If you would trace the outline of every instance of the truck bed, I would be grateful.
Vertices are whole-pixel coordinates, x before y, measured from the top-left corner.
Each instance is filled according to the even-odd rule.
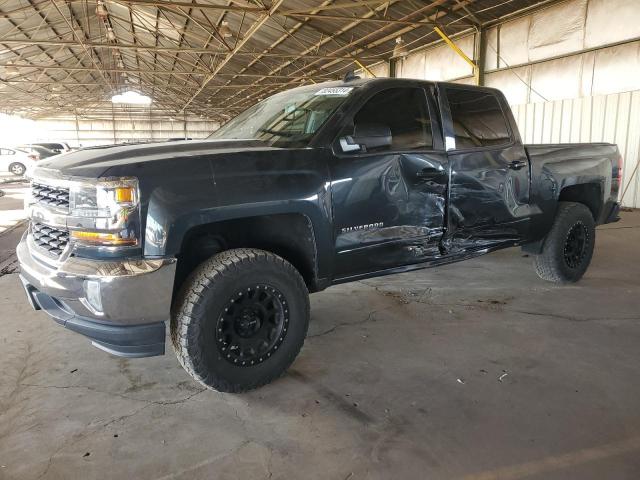
[[[577,194],[580,188],[596,188],[588,196],[593,203],[590,207],[598,224],[614,221],[612,217],[612,209],[617,200],[619,188],[621,160],[617,146],[609,143],[573,143],[569,144],[550,144],[524,145],[530,161],[531,183],[531,203],[537,205],[546,219],[553,218],[558,200],[573,201],[572,196]]]

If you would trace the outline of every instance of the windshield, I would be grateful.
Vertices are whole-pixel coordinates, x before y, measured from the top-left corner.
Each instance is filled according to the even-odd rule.
[[[336,109],[342,104],[352,91],[354,87],[324,87],[316,85],[312,85],[291,90],[276,94],[251,107],[227,123],[208,138],[213,139],[251,139],[262,140],[273,146],[282,147],[306,147],[313,136]]]

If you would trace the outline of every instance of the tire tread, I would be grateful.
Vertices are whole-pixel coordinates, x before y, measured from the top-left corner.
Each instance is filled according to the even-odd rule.
[[[308,291],[302,277],[292,264],[275,254],[262,250],[247,248],[239,248],[225,251],[213,256],[201,264],[191,273],[178,293],[171,316],[171,340],[179,362],[184,369],[196,380],[208,388],[224,392],[239,393],[257,388],[273,381],[282,375],[297,356],[302,346],[302,342],[289,353],[285,361],[286,367],[280,371],[275,371],[270,375],[263,377],[248,385],[231,382],[215,375],[206,368],[201,361],[202,350],[200,345],[198,308],[208,292],[210,284],[227,280],[241,269],[250,268],[254,262],[267,262],[286,272],[293,279],[299,294],[305,298],[305,315],[308,320],[309,310]]]
[[[562,269],[562,260],[559,256],[564,245],[564,241],[566,234],[567,225],[572,222],[572,218],[579,217],[590,221],[592,240],[591,251],[588,255],[585,271],[590,262],[593,251],[593,245],[595,241],[595,233],[593,219],[591,212],[584,204],[572,202],[559,202],[557,213],[552,226],[544,241],[542,253],[535,256],[534,261],[535,270],[539,277],[544,280],[556,283],[565,283],[574,282],[580,279],[584,273],[584,271],[575,278],[568,277]]]

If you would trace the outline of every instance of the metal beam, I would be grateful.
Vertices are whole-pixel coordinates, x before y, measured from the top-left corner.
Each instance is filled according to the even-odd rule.
[[[306,18],[329,21],[338,20],[351,21],[358,20],[364,23],[393,24],[421,26],[432,27],[437,26],[437,23],[428,21],[410,21],[388,18],[369,18],[345,16],[329,14],[292,13],[287,14],[282,14],[288,17],[300,18]],[[457,22],[456,25],[463,27],[472,27],[476,24],[468,23],[463,23]]]
[[[390,2],[388,0],[354,0],[354,1],[345,3],[345,2],[328,5],[320,7],[316,7],[304,9],[293,9],[285,11],[281,11],[279,15],[285,15],[309,12],[315,10],[321,10],[325,11],[327,10],[350,9],[355,8],[366,7],[370,5],[382,6]]]
[[[155,52],[190,53],[196,54],[201,53],[215,55],[227,55],[230,59],[235,56],[260,56],[282,58],[299,57],[300,53],[288,53],[239,51],[239,48],[245,45],[248,40],[247,36],[249,33],[254,34],[256,31],[247,33],[232,52],[213,50],[206,48],[178,47],[169,47],[146,45],[138,45],[118,43],[119,44],[109,44],[90,42],[80,42],[57,40],[6,39],[0,40],[0,44],[28,46],[44,46],[88,48],[119,50],[135,50]],[[317,59],[334,59],[351,60],[350,56],[333,55],[305,54],[305,57]],[[384,57],[378,56],[365,56],[358,58],[370,60],[380,60]],[[269,20],[270,16],[264,16],[263,21]]]
[[[2,83],[14,85],[51,85],[72,87],[75,86],[103,86],[103,83],[91,82],[67,82],[47,81],[35,80],[37,81],[23,80],[10,80],[6,79]],[[249,84],[234,84],[230,85],[216,85],[215,88],[220,89],[242,89],[250,87],[252,86]],[[265,84],[264,86],[273,86],[273,87],[290,85],[288,82],[284,83]],[[170,87],[173,85],[168,85],[159,85],[162,87]],[[64,93],[56,91],[51,93],[53,94]]]
[[[264,24],[276,10],[280,7],[284,0],[276,0],[272,5],[268,13],[264,15],[253,24],[246,33],[242,40],[237,43],[233,50],[226,55],[223,60],[218,63],[211,75],[206,78],[201,86],[188,100],[180,111],[182,114],[191,103],[204,89],[216,75],[252,37]]]
[[[194,9],[224,11],[230,11],[250,13],[268,14],[268,9],[255,6],[226,5],[206,4],[193,2],[179,1],[139,0],[107,0],[108,2],[126,5],[141,5],[154,6],[159,8],[168,7],[176,7]]]

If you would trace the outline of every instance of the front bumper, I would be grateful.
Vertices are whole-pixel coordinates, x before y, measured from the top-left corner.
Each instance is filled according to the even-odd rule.
[[[169,317],[171,299],[176,264],[174,259],[147,259],[112,261],[97,261],[70,256],[58,262],[40,254],[26,232],[17,248],[17,255],[21,268],[20,277],[30,302],[35,309],[44,311],[65,327],[89,337],[95,346],[115,355],[129,357],[143,357],[163,354],[165,345],[165,322]]]

